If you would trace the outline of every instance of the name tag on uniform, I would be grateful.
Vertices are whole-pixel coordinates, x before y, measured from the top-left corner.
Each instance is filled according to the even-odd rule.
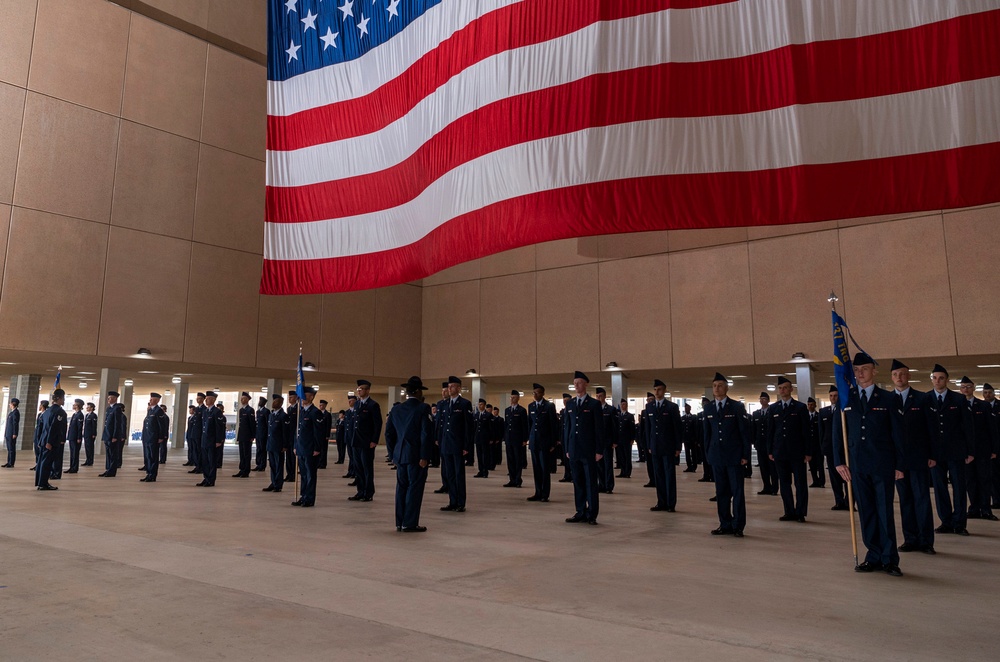
[[[851,405],[846,407],[845,406],[843,411],[851,411],[852,409]]]
[[[733,418],[736,416],[732,414],[731,414],[723,416],[726,418]]]
[[[713,415],[706,415],[706,418],[709,419],[713,418]]]

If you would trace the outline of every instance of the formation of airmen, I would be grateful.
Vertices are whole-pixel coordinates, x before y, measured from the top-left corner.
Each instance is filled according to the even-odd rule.
[[[441,384],[441,400],[427,405],[422,380],[415,376],[402,385],[408,399],[393,406],[386,417],[370,394],[371,382],[361,379],[336,419],[309,386],[300,402],[295,391],[260,399],[255,412],[247,392],[241,394],[236,436],[239,453],[238,479],[270,469],[270,483],[262,491],[280,493],[298,469],[302,490],[292,506],[311,507],[315,505],[317,469],[326,468],[331,440],[356,492],[350,502],[373,501],[376,449],[384,433],[388,461],[396,471],[396,528],[402,532],[426,532],[418,522],[429,468],[440,468],[441,486],[433,492],[449,496],[441,511],[463,513],[467,510],[466,467],[477,466],[476,478],[487,478],[506,454],[508,487],[520,488],[530,461],[533,490],[528,502],[549,502],[552,476],[563,465],[565,482],[573,482],[575,511],[565,522],[598,525],[601,494],[614,494],[615,478],[631,478],[633,442],[657,496],[651,511],[673,513],[677,507],[677,468],[683,448],[689,473],[704,465],[700,482],[714,482],[719,524],[710,534],[742,538],[747,524],[745,482],[752,474],[752,448],[756,448],[763,495],[781,495],[781,522],[806,522],[810,487],[825,487],[824,460],[834,497],[833,510],[858,509],[866,555],[855,570],[900,576],[899,552],[934,554],[934,534],[968,536],[968,519],[998,520],[992,510],[1000,500],[1000,407],[991,384],[983,384],[984,399],[975,398],[975,383],[963,376],[958,394],[948,388],[949,373],[939,364],[931,372],[932,391],[922,394],[909,386],[909,368],[897,359],[891,364],[891,391],[876,386],[876,362],[861,352],[853,360],[856,383],[842,401],[836,386],[830,388],[830,406],[818,410],[812,397],[804,403],[792,398],[792,382],[779,377],[775,403],[762,391],[761,408],[750,416],[741,402],[728,397],[729,381],[717,371],[712,380],[712,399],[704,398],[698,416],[667,399],[665,382],[655,379],[637,421],[623,398],[616,409],[602,387],[589,394],[589,377],[578,370],[573,378],[574,393],[563,393],[563,411],[557,412],[542,384],[532,384],[532,400],[525,409],[515,389],[504,412],[481,399],[476,406],[461,395],[463,381],[453,375]],[[70,444],[70,473],[77,473],[82,447],[85,466],[92,465],[97,423],[94,405],[77,399],[68,418],[62,388],[40,404],[35,430],[36,489],[57,490],[50,480],[61,478],[65,445]],[[227,420],[215,392],[198,393],[187,418],[187,467],[203,476],[197,486],[214,487],[221,462]],[[169,423],[158,393],[151,393],[142,429],[144,482],[156,482],[158,465],[165,462]],[[104,477],[116,477],[128,428],[118,392],[109,391],[102,439],[106,449]],[[12,398],[5,428],[6,468],[14,467],[20,421],[19,400]],[[894,502],[897,493],[904,541],[897,547]],[[940,525],[934,528],[931,488]]]

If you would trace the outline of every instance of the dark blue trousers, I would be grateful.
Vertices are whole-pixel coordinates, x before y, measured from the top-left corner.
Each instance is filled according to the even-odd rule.
[[[105,468],[108,476],[115,476],[117,471],[118,448],[122,447],[122,442],[110,443],[112,442],[104,442],[105,448]]]
[[[480,442],[475,442],[476,460],[478,469],[478,473],[488,476],[490,468],[493,468],[492,455],[492,450],[488,442]]]
[[[12,441],[6,441],[5,443],[7,450],[7,464],[13,467],[16,459],[16,440]]]
[[[365,480],[363,497],[369,499],[373,498],[375,492],[374,471],[376,449],[370,446],[364,450],[365,466]],[[362,484],[359,479],[359,486]]]
[[[68,442],[70,454],[70,470],[75,472],[79,470],[79,466],[80,452],[82,444],[82,441],[71,441]]]
[[[576,516],[591,520],[596,520],[599,512],[599,494],[597,478],[598,468],[597,463],[593,456],[582,460],[573,459],[571,471],[573,480]]]
[[[453,507],[465,507],[466,503],[466,487],[465,464],[465,456],[458,454],[441,454],[441,464],[442,468],[445,473],[445,480],[449,495],[449,505]]]
[[[934,540],[934,533],[933,516],[930,499],[930,471],[927,467],[919,470],[908,470],[904,472],[904,477],[896,482],[904,542],[922,546],[933,546]]]
[[[648,454],[647,461],[652,467],[657,496],[657,506],[664,508],[675,508],[677,500],[675,456],[671,455],[660,455]]]
[[[862,541],[867,549],[866,562],[898,565],[899,561],[894,520],[894,493],[892,476],[853,473],[852,476],[854,493],[857,499],[861,527]]]
[[[614,460],[615,451],[609,444],[604,454],[598,463],[603,471],[603,477],[602,481],[603,489],[608,492],[613,492],[615,485]]]
[[[303,504],[314,504],[316,495],[316,484],[319,456],[313,456],[311,453],[304,457],[298,456],[298,464],[300,475],[300,498]]]
[[[50,449],[45,449],[44,444],[41,448],[41,453],[38,461],[36,465],[36,471],[35,486],[49,486],[49,477],[51,477],[55,460],[55,455],[62,450],[61,445],[56,445],[56,448]]]
[[[346,473],[349,477],[356,478],[357,476],[357,471],[356,464],[354,446],[347,446],[346,450],[348,457],[348,469]]]
[[[835,500],[835,505],[847,507],[846,483],[840,475],[835,466],[833,455],[826,455],[827,468],[831,486]]]
[[[509,482],[518,486],[522,485],[521,444],[512,444],[505,441],[506,449],[506,459],[508,470]]]
[[[57,479],[61,479],[63,469],[65,453],[65,442],[63,442],[58,444],[53,450],[51,473],[52,478]]]
[[[198,447],[196,442],[188,440],[186,441],[187,447],[187,459],[189,464],[196,467],[199,465],[200,454],[200,450]]]
[[[746,524],[745,475],[744,466],[735,466],[713,465],[713,471],[717,502],[717,508],[721,528],[737,531],[743,531]]]
[[[552,455],[548,450],[531,450],[532,468],[535,492],[534,496],[547,499],[550,497],[551,483],[551,476],[549,464],[553,459]]]
[[[966,473],[964,460],[939,462],[931,471],[935,494],[936,508],[942,525],[960,529],[967,528],[967,506]],[[948,481],[949,475],[951,480],[951,487],[954,493],[954,503],[950,497]]]
[[[202,471],[205,482],[210,485],[214,485],[216,478],[217,471],[216,460],[216,448],[213,442],[203,446],[199,467]]]
[[[85,466],[93,465],[94,461],[95,445],[95,437],[89,437],[84,440]]]
[[[142,444],[144,464],[147,475],[156,476],[155,470],[158,468],[159,454],[158,444],[155,440],[151,441],[142,440]]]
[[[361,498],[367,498],[373,495],[368,495],[369,489],[374,493],[374,480],[373,476],[374,466],[374,449],[359,447],[354,447],[354,466],[356,481],[356,495]]]
[[[808,497],[807,466],[804,460],[789,461],[789,460],[775,460],[774,463],[778,478],[785,516],[806,517],[808,508]],[[794,481],[794,500],[792,486]]]
[[[255,465],[255,469],[262,470],[267,467],[268,454],[266,448],[266,439],[256,439]]]
[[[284,449],[276,451],[268,451],[268,458],[270,466],[270,475],[271,481],[270,485],[277,490],[282,488],[284,481]]]
[[[159,448],[158,449],[159,463],[166,463],[167,459],[169,442],[165,443],[158,444]]]
[[[253,439],[246,439],[238,441],[239,462],[238,473],[240,473],[248,475],[251,470],[251,463],[253,456]]]
[[[976,516],[992,514],[992,461],[989,449],[978,448],[974,461],[966,465],[966,482],[969,505],[968,512]]]
[[[421,468],[419,464],[409,464],[405,465],[397,465],[396,474],[397,482],[395,500],[395,522],[397,527],[410,528],[418,526],[423,495],[428,472],[426,467]]]
[[[285,458],[285,467],[287,473],[285,479],[288,482],[293,482],[295,478],[295,472],[296,458],[293,447],[289,447],[284,450]]]

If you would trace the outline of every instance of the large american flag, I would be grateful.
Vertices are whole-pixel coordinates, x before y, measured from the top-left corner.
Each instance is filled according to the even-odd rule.
[[[418,279],[458,263],[523,245],[570,237],[649,230],[795,223],[1000,202],[1000,0],[269,0],[267,183],[263,294],[336,292],[384,286]]]

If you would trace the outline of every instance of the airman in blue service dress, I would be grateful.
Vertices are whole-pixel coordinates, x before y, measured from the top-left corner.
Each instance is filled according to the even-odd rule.
[[[967,494],[966,465],[974,460],[974,451],[971,412],[965,399],[960,394],[950,390],[947,385],[948,371],[937,363],[931,372],[931,381],[934,388],[927,396],[928,427],[931,444],[931,457],[935,462],[932,473],[936,506],[941,523],[934,533],[968,536],[967,523]],[[954,494],[949,494],[949,484]]]
[[[353,425],[355,404],[357,403],[357,398],[355,394],[348,395],[348,406],[345,411],[344,424],[344,441],[348,459],[348,469],[342,478],[349,478],[353,480],[348,486],[356,486],[357,482],[358,472],[357,467],[359,460],[355,458],[353,443],[354,423]]]
[[[66,473],[78,473],[80,464],[79,461],[84,435],[84,428],[85,416],[83,412],[84,402],[82,399],[75,399],[73,406],[73,413],[70,417],[67,434],[67,442],[69,446],[70,456],[70,466]]]
[[[999,518],[992,513],[992,458],[998,454],[998,442],[993,413],[984,401],[975,397],[975,383],[965,375],[960,383],[960,392],[965,397],[971,416],[971,428],[973,436],[973,461],[966,465],[968,495],[969,499],[968,518],[995,521]]]
[[[287,432],[287,414],[282,408],[284,397],[277,393],[271,395],[271,409],[268,416],[267,449],[268,453],[268,463],[270,467],[270,484],[261,491],[270,492],[282,492],[284,480],[284,451]]]
[[[193,443],[189,443],[187,447],[187,462],[182,466],[187,466],[194,467],[187,473],[201,473],[200,467],[202,451],[200,439],[201,439],[202,422],[205,394],[202,392],[198,392],[195,398],[196,402],[195,407],[194,419],[189,418],[188,425],[188,431],[195,430],[196,432]],[[184,436],[188,441],[188,433]]]
[[[301,405],[299,416],[298,427],[294,448],[298,463],[301,483],[300,498],[292,502],[292,506],[309,507],[315,506],[317,474],[323,439],[324,429],[324,420],[318,407],[313,405],[315,390],[311,387],[303,387],[304,399]]]
[[[604,425],[602,436],[604,440],[604,447],[600,450],[602,457],[598,464],[598,488],[601,493],[612,494],[615,486],[614,461],[614,456],[617,445],[617,409],[607,402],[607,391],[602,387],[598,387],[595,392],[596,398],[601,405]]]
[[[456,376],[449,376],[448,381],[449,394],[447,399],[443,401],[442,416],[439,432],[439,442],[442,466],[445,470],[445,481],[448,489],[449,503],[440,509],[443,511],[466,512],[466,492],[465,459],[473,453],[475,429],[471,402],[460,395],[462,382]]]
[[[165,464],[167,460],[168,450],[170,445],[168,440],[167,442],[160,444],[159,453],[159,464]],[[168,414],[166,405],[161,403],[160,407],[163,412],[166,425],[168,431],[167,438],[169,440],[170,419]]]
[[[704,447],[706,451],[706,461],[712,464],[720,526],[710,532],[714,535],[732,535],[743,538],[746,522],[745,483],[746,478],[745,467],[749,466],[751,459],[752,437],[750,427],[750,420],[742,403],[728,398],[728,380],[717,371],[712,383],[714,397],[705,411],[703,431]]]
[[[284,463],[286,475],[283,482],[295,482],[296,462],[294,454],[294,443],[296,435],[297,423],[301,405],[295,390],[290,390],[287,394],[287,400],[285,426],[285,451]]]
[[[635,416],[629,412],[626,399],[621,399],[619,405],[617,429],[617,443],[616,452],[619,470],[618,478],[631,478],[632,470],[632,445],[636,437],[636,427]]]
[[[231,477],[238,478],[247,478],[252,470],[253,450],[253,442],[256,435],[257,427],[256,412],[250,404],[250,397],[249,392],[241,392],[240,405],[237,414],[238,421],[236,438],[239,456],[238,472]]]
[[[94,403],[88,402],[86,405],[86,413],[84,419],[84,446],[85,460],[82,466],[93,466],[94,462],[95,446],[95,442],[97,435],[98,417],[95,411],[95,407]]]
[[[202,424],[201,439],[202,451],[200,468],[203,474],[203,480],[196,486],[214,486],[216,482],[218,449],[222,447],[225,439],[224,434],[224,427],[220,427],[220,418],[224,419],[224,415],[215,405],[217,394],[212,391],[207,391],[202,416]]]
[[[589,379],[584,373],[577,371],[574,375],[574,386],[576,395],[570,399],[564,411],[565,422],[566,456],[571,466],[576,512],[572,517],[566,519],[567,523],[588,523],[596,526],[599,512],[598,463],[603,455],[605,444],[603,436],[605,428],[603,411],[600,403],[586,392]]]
[[[7,451],[7,461],[2,468],[13,468],[16,460],[17,441],[20,431],[20,410],[18,409],[20,402],[18,398],[11,398],[9,406],[9,412],[6,419],[5,428],[5,447]]]
[[[437,401],[435,409],[435,447],[432,465],[439,468],[441,480],[441,486],[433,492],[441,495],[448,492],[445,467],[441,462],[441,449],[440,444],[444,407],[449,397],[448,381],[442,382],[442,394],[441,399]]]
[[[527,411],[519,404],[520,392],[512,389],[510,396],[510,406],[505,410],[504,423],[504,441],[509,480],[503,487],[522,487],[522,474],[524,467],[524,449],[529,444],[530,424]]]
[[[826,478],[824,470],[819,423],[819,415],[816,400],[810,396],[807,400],[807,407],[809,422],[809,434],[808,453],[810,457],[808,464],[811,480],[809,488],[825,488]]]
[[[409,533],[426,531],[426,527],[419,525],[420,513],[430,458],[434,444],[434,422],[430,406],[420,401],[421,392],[426,390],[419,376],[414,376],[401,386],[406,390],[407,400],[390,410],[385,427],[386,444],[392,449],[391,459],[396,468],[395,520],[397,531]]]
[[[323,439],[320,444],[321,452],[319,462],[319,469],[326,469],[328,465],[329,445],[331,431],[333,430],[334,422],[332,413],[327,409],[328,401],[324,400],[319,400],[319,407],[322,425],[322,433]]]
[[[528,406],[529,430],[528,440],[531,459],[534,493],[527,501],[549,501],[551,486],[551,468],[555,461],[553,454],[555,443],[561,433],[559,420],[554,404],[545,399],[545,387],[534,382],[533,387],[533,401]]]
[[[159,446],[166,443],[168,436],[168,424],[166,415],[159,405],[160,393],[151,393],[146,415],[143,422],[142,435],[142,442],[146,471],[146,476],[139,482],[156,482],[158,474],[159,458]]]
[[[108,391],[107,396],[107,405],[101,441],[105,444],[106,470],[99,476],[104,477],[115,477],[122,448],[127,431],[127,421],[122,408],[117,400],[120,395],[117,391]]]
[[[927,423],[927,394],[915,390],[909,384],[909,367],[897,360],[892,360],[891,375],[894,386],[895,406],[892,413],[903,436],[903,477],[895,482],[899,501],[900,516],[904,542],[899,547],[900,552],[920,551],[929,554],[935,554],[933,514],[930,498],[930,468],[934,462],[930,459],[930,444]]]
[[[55,389],[52,394],[51,403],[42,416],[40,438],[41,455],[37,465],[35,485],[38,490],[49,491],[59,489],[50,484],[49,480],[56,462],[56,453],[63,453],[63,446],[65,442],[68,423],[66,413],[62,407],[65,400],[65,392],[61,389]]]
[[[352,441],[355,451],[356,469],[358,473],[357,484],[357,493],[348,500],[355,501],[368,502],[372,500],[375,492],[374,475],[375,449],[380,439],[384,420],[379,403],[369,397],[371,384],[368,380],[358,379],[356,391],[358,400],[354,408]]]
[[[770,421],[770,395],[765,391],[761,391],[759,398],[761,408],[752,414],[754,445],[757,455],[758,465],[762,481],[762,489],[756,494],[761,495],[777,495],[779,491],[779,483],[774,462],[770,458],[768,453],[769,435],[768,425]]]
[[[35,463],[30,470],[37,473],[39,469],[43,446],[42,439],[42,417],[50,405],[49,400],[42,399],[39,403],[39,409],[36,418],[35,426],[33,434],[33,447],[35,459]]]
[[[703,422],[692,412],[690,404],[684,403],[684,413],[681,417],[682,433],[686,468],[684,472],[696,473],[699,464],[705,461],[701,457],[703,449]]]
[[[676,465],[682,446],[682,432],[679,406],[665,398],[665,384],[657,378],[654,382],[654,400],[646,406],[645,426],[648,462],[652,464],[654,481],[658,502],[649,510],[675,512],[677,498],[676,477]]]
[[[848,510],[846,484],[836,469],[836,465],[833,458],[833,432],[834,418],[840,416],[839,405],[839,393],[836,386],[831,386],[829,390],[829,398],[832,404],[819,410],[819,422],[820,450],[824,454],[831,487],[835,501],[831,509],[835,511]]]
[[[779,519],[783,521],[793,521],[804,522],[808,512],[808,493],[807,472],[809,433],[809,419],[806,405],[791,398],[792,383],[785,377],[779,377],[777,387],[779,400],[769,408],[770,413],[768,455],[774,461],[778,477],[784,513]]]
[[[268,464],[267,460],[268,456],[267,452],[269,421],[269,411],[267,407],[267,399],[261,395],[258,400],[258,407],[256,411],[256,420],[255,443],[256,447],[255,460],[255,465],[252,471],[258,472],[266,470]]]
[[[492,415],[486,411],[486,399],[479,398],[477,409],[473,412],[474,424],[474,441],[478,471],[473,478],[487,478],[492,465],[491,454],[492,426]]]
[[[840,418],[835,419],[834,456],[838,471],[845,481],[851,481],[858,506],[863,544],[867,549],[865,560],[854,569],[859,572],[872,572],[882,570],[893,576],[902,576],[899,566],[893,506],[895,480],[903,478],[903,434],[893,410],[898,410],[897,398],[893,393],[877,387],[874,382],[876,372],[873,359],[865,353],[857,353],[853,362],[857,388],[851,387],[843,407],[850,464],[848,468],[843,451],[843,434]]]

